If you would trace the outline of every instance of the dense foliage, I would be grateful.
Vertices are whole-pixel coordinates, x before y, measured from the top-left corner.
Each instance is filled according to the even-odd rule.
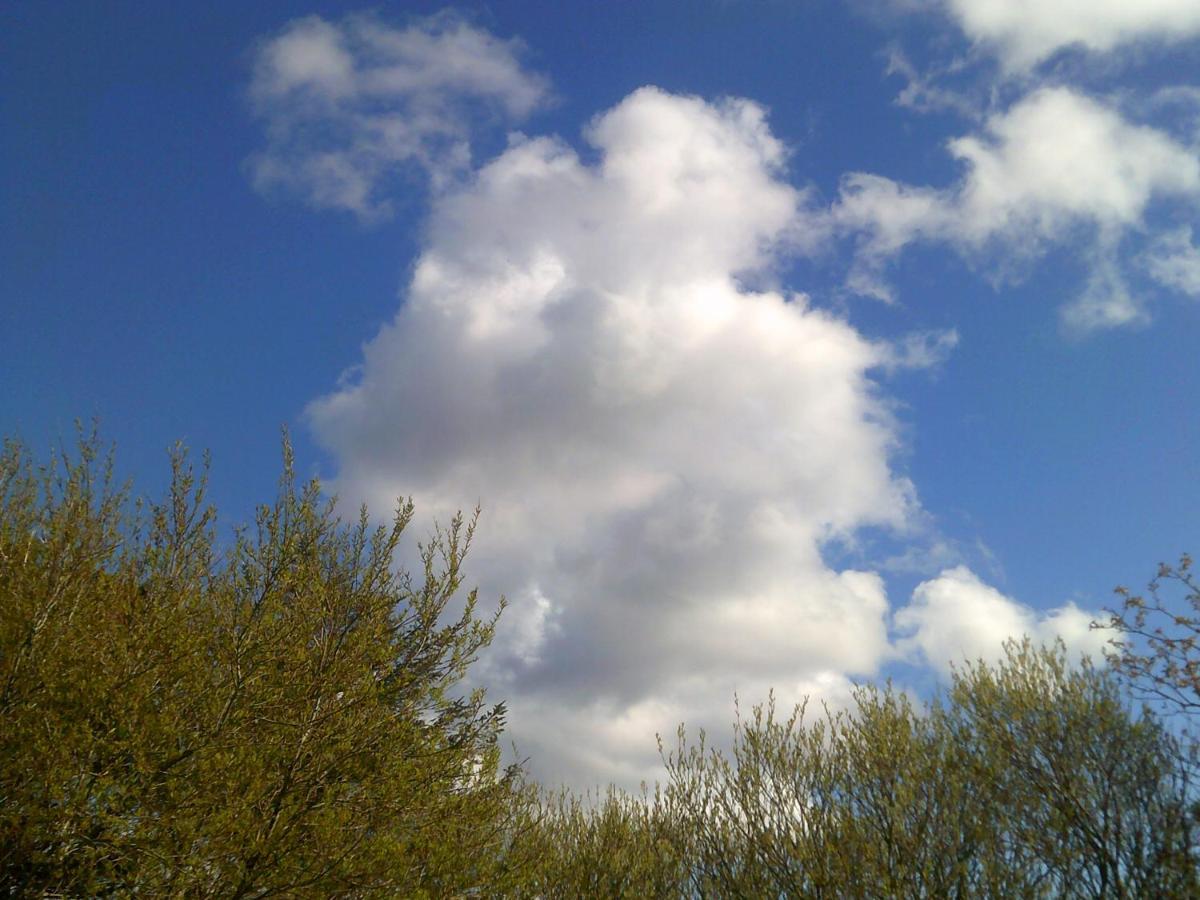
[[[665,751],[663,784],[650,792],[582,797],[539,789],[499,762],[503,710],[462,687],[467,668],[492,637],[494,620],[476,617],[474,593],[456,600],[473,526],[457,518],[424,547],[418,577],[395,570],[394,556],[414,510],[404,502],[387,529],[340,523],[314,483],[296,488],[288,451],[278,497],[226,546],[218,544],[203,482],[178,452],[166,501],[141,507],[117,488],[93,438],[77,456],[38,468],[15,443],[0,456],[0,891],[11,895],[659,897],[1183,897],[1200,895],[1190,770],[1179,742],[1150,712],[1132,706],[1128,684],[1161,691],[1163,678],[1194,700],[1194,620],[1174,614],[1171,634],[1145,626],[1168,607],[1127,594],[1116,665],[1076,664],[1063,649],[1013,643],[1000,663],[963,666],[940,699],[922,704],[890,686],[860,688],[848,710],[752,708],[723,748],[682,729]],[[1187,561],[1177,574],[1193,607],[1196,592]]]
[[[424,573],[415,580],[392,569],[392,556],[413,509],[401,504],[389,529],[341,526],[313,484],[296,489],[288,455],[279,495],[229,547],[218,554],[203,485],[179,453],[165,503],[141,508],[114,486],[93,439],[82,446],[82,458],[36,470],[19,445],[7,445],[0,469],[0,882],[25,894],[108,894],[262,897],[278,894],[446,895],[487,880],[504,837],[516,773],[499,772],[497,742],[503,711],[453,689],[493,628],[473,616],[474,597],[446,621],[471,529],[456,521],[424,550]]]
[[[1071,669],[1064,649],[1037,650],[1020,643],[999,666],[974,665],[957,673],[945,701],[920,710],[892,687],[859,689],[850,711],[803,718],[803,709],[781,720],[769,705],[738,725],[730,756],[682,741],[668,761],[668,800],[683,812],[694,892],[707,896],[1001,896],[1106,897],[1189,896],[1197,889],[1186,788],[1177,770],[1171,742],[1155,722],[1131,717],[1112,676],[1087,664]]]
[[[921,708],[892,687],[860,689],[849,711],[815,713],[802,707],[783,717],[768,703],[737,723],[730,751],[712,749],[703,733],[694,741],[681,729],[676,747],[666,754],[666,784],[657,794],[642,799],[612,794],[588,810],[563,797],[543,807],[540,825],[525,840],[540,849],[545,864],[524,896],[665,897],[1190,897],[1200,895],[1189,792],[1172,740],[1152,718],[1132,715],[1114,673],[1088,665],[1070,666],[1064,648],[1037,649],[1027,643],[1010,645],[1000,665],[977,664],[958,671],[944,700]]]

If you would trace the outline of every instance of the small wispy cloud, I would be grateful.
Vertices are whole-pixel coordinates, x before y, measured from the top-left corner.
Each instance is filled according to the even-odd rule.
[[[369,15],[354,15],[333,22],[314,15],[292,22],[257,47],[249,96],[255,112],[263,123],[268,144],[249,161],[253,182],[262,191],[282,189],[298,193],[313,207],[349,211],[366,222],[388,218],[392,209],[386,184],[410,167],[425,172],[437,188],[470,169],[472,132],[482,124],[520,122],[549,99],[548,82],[521,67],[522,43],[502,40],[447,12],[397,29]]]
[[[1152,279],[1166,287],[1190,297],[1200,298],[1200,248],[1193,239],[1193,229],[1189,226],[1182,226],[1159,236],[1140,259],[1141,263]]]

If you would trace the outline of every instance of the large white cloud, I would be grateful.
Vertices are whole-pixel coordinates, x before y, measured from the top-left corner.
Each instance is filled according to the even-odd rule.
[[[971,259],[1001,272],[1027,264],[1056,243],[1090,246],[1091,275],[1087,286],[1064,312],[1067,323],[1084,329],[1126,324],[1145,318],[1144,304],[1128,292],[1118,264],[1120,242],[1127,233],[1143,229],[1147,209],[1156,198],[1184,198],[1191,203],[1200,191],[1200,157],[1164,132],[1128,121],[1114,108],[1064,87],[1038,89],[1005,111],[989,117],[980,133],[951,140],[947,149],[964,166],[961,180],[947,188],[913,187],[876,175],[857,173],[846,176],[832,214],[839,226],[859,239],[859,255],[849,283],[860,292],[890,298],[890,289],[881,275],[884,264],[908,244],[919,241],[949,242]]]
[[[340,463],[336,486],[342,498],[387,510],[396,494],[412,494],[423,513],[439,517],[481,501],[486,511],[470,571],[487,593],[505,591],[513,601],[487,665],[487,678],[510,703],[513,737],[547,778],[632,780],[655,772],[654,731],[671,732],[680,719],[724,726],[734,689],[759,698],[773,685],[787,701],[810,691],[844,693],[847,674],[871,675],[890,654],[883,580],[871,572],[831,570],[822,560],[822,546],[868,525],[906,528],[916,507],[910,484],[890,467],[897,434],[871,370],[932,360],[953,343],[945,338],[894,348],[867,341],[844,321],[813,307],[805,297],[746,287],[767,282],[781,242],[793,242],[804,221],[804,197],[783,180],[784,147],[771,135],[760,107],[741,99],[711,103],[645,88],[596,119],[586,133],[597,160],[588,164],[559,140],[517,138],[467,186],[436,199],[426,241],[397,318],[366,346],[359,380],[311,404],[311,426]]]
[[[895,613],[895,624],[900,634],[897,645],[900,650],[947,674],[954,665],[981,660],[993,662],[1002,657],[1004,641],[1029,636],[1041,644],[1061,640],[1073,651],[1087,653],[1097,660],[1102,659],[1110,633],[1089,627],[1098,616],[1071,603],[1047,612],[1039,612],[1005,595],[983,582],[966,567],[956,566],[919,585],[914,591],[911,603]]]
[[[1186,40],[1200,35],[1200,5],[1193,0],[941,0],[942,4],[971,40],[994,51],[1010,70],[1029,69],[1065,47],[1080,47],[1093,52],[1104,52],[1132,42],[1152,40],[1166,42]]]
[[[866,339],[845,320],[778,286],[780,262],[839,230],[857,239],[856,288],[885,294],[885,263],[915,240],[949,243],[973,260],[1035,259],[1052,243],[1086,230],[1095,260],[1077,310],[1087,326],[1141,317],[1116,264],[1121,236],[1140,227],[1152,199],[1200,191],[1195,155],[1161,132],[1127,123],[1111,107],[1061,88],[1036,92],[949,146],[965,173],[951,188],[919,188],[864,174],[849,175],[831,213],[821,213],[786,178],[786,153],[757,105],[745,100],[704,101],[644,87],[590,123],[585,157],[561,140],[511,134],[507,149],[481,168],[470,162],[472,118],[518,121],[546,100],[546,84],[519,67],[518,48],[445,15],[397,31],[369,18],[296,21],[260,47],[251,94],[268,132],[268,148],[253,161],[256,183],[291,187],[317,206],[383,218],[397,172],[418,163],[435,179],[431,215],[398,314],[367,344],[352,377],[307,409],[313,431],[338,461],[334,486],[345,502],[385,513],[398,495],[413,495],[426,524],[481,502],[486,512],[468,568],[486,597],[506,593],[512,604],[478,675],[509,703],[512,738],[548,781],[634,783],[659,771],[653,736],[683,721],[725,729],[732,694],[759,700],[773,687],[784,704],[812,693],[836,703],[898,655],[924,660],[938,670],[960,656],[994,658],[1004,637],[1028,633],[1092,647],[1086,614],[1071,606],[1041,617],[956,567],[923,584],[893,619],[879,574],[828,565],[826,548],[872,526],[904,531],[924,521],[912,487],[893,465],[899,432],[877,378],[899,367],[936,366],[955,346],[955,333],[918,333],[888,343]],[[1180,231],[1154,244],[1141,260],[1153,278],[1189,291],[1194,246]],[[888,564],[904,569],[911,552]]]
[[[251,161],[255,185],[264,190],[280,186],[301,192],[314,207],[347,210],[366,220],[379,220],[391,212],[383,184],[403,162],[424,168],[437,185],[463,171],[470,161],[470,128],[473,119],[521,120],[545,101],[548,89],[542,79],[525,71],[519,63],[520,43],[498,39],[450,14],[441,14],[398,29],[364,14],[333,22],[314,16],[294,21],[257,48],[250,99],[266,127],[268,146]]]

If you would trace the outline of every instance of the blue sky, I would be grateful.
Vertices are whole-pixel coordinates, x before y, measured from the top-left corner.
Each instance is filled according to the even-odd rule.
[[[303,471],[319,475],[345,500],[386,514],[392,496],[414,494],[427,521],[480,501],[484,510],[473,574],[486,595],[513,602],[481,676],[512,704],[512,734],[548,779],[634,781],[653,769],[653,734],[680,719],[722,727],[733,694],[843,697],[848,684],[889,674],[923,685],[961,654],[985,654],[1019,630],[1095,647],[1080,623],[1109,601],[1114,584],[1145,582],[1157,562],[1196,548],[1200,292],[1200,13],[1193,2],[700,0],[696,3],[335,4],[6,4],[0,15],[0,430],[43,450],[92,417],[118,446],[121,469],[149,491],[166,478],[165,448],[178,439],[213,452],[215,498],[228,524],[246,520],[276,482],[280,426],[290,427]]]

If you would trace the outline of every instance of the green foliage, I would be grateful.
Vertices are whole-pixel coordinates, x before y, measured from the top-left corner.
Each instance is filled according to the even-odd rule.
[[[976,817],[994,830],[988,854],[1005,868],[1022,873],[1021,889],[1057,896],[1101,897],[1190,896],[1197,890],[1193,837],[1185,772],[1179,768],[1176,745],[1160,724],[1148,715],[1132,716],[1115,672],[1096,668],[1087,660],[1072,668],[1061,645],[1056,651],[1034,651],[1028,642],[1010,647],[1007,663],[995,669],[978,664],[956,677],[944,716],[950,738],[960,749],[973,793]]]
[[[666,758],[670,783],[663,804],[677,815],[677,851],[691,862],[679,895],[726,897],[794,896],[798,897],[965,896],[1086,897],[1194,896],[1198,886],[1187,795],[1170,739],[1154,720],[1132,716],[1111,673],[1088,665],[1068,666],[1065,649],[1035,650],[1027,643],[1010,645],[1006,659],[996,668],[981,663],[958,672],[946,699],[920,711],[892,687],[859,689],[851,710],[807,718],[803,707],[780,719],[771,703],[737,723],[729,755],[709,748],[703,734],[692,744],[681,729],[678,748]]]
[[[685,877],[685,860],[677,851],[676,831],[678,823],[656,799],[628,796],[611,788],[602,798],[590,796],[582,799],[564,792],[554,794],[534,793],[516,827],[508,861],[519,875],[508,892],[512,897],[664,898],[677,896]]]
[[[312,483],[297,489],[288,448],[278,496],[223,554],[216,551],[213,513],[204,503],[205,483],[176,451],[170,493],[162,504],[138,507],[114,483],[94,437],[81,442],[80,456],[36,469],[20,446],[9,442],[0,461],[0,882],[8,892],[263,897],[274,895],[443,896],[488,883],[506,834],[518,773],[500,770],[497,740],[504,710],[455,689],[477,653],[491,639],[494,622],[476,619],[472,593],[458,616],[447,615],[474,526],[457,519],[422,551],[425,571],[415,580],[392,569],[393,554],[414,510],[399,504],[391,528],[343,527]]]
[[[771,702],[737,718],[729,751],[714,750],[703,733],[693,742],[681,727],[678,746],[665,756],[667,783],[663,789],[637,798],[612,792],[596,802],[559,794],[531,798],[509,850],[509,861],[521,872],[509,894],[522,897],[1056,897],[1190,897],[1200,895],[1189,787],[1172,738],[1154,718],[1131,711],[1118,674],[1087,662],[1071,665],[1064,647],[1037,649],[1027,642],[1010,644],[1000,665],[975,664],[959,670],[944,698],[921,707],[890,686],[861,688],[848,710],[810,715],[804,706],[782,717]]]
[[[140,507],[118,488],[94,437],[81,442],[79,454],[38,469],[13,442],[0,454],[0,891],[12,895],[562,897],[1200,897],[1189,772],[1175,740],[1151,714],[1130,709],[1125,685],[1189,711],[1197,703],[1195,617],[1166,604],[1158,588],[1179,585],[1193,613],[1200,605],[1189,562],[1161,571],[1147,599],[1125,593],[1113,668],[1070,664],[1065,649],[1011,643],[1001,664],[962,667],[943,698],[921,706],[890,685],[859,689],[848,711],[778,715],[772,701],[738,718],[728,752],[680,729],[678,746],[664,754],[666,782],[652,793],[577,797],[525,785],[517,768],[502,769],[497,745],[504,712],[462,686],[468,667],[492,638],[495,620],[476,617],[474,593],[456,601],[474,524],[457,517],[422,550],[419,577],[396,571],[393,560],[414,510],[402,502],[389,528],[342,525],[313,483],[297,488],[288,447],[278,497],[220,550],[202,478],[177,451],[166,501]]]

